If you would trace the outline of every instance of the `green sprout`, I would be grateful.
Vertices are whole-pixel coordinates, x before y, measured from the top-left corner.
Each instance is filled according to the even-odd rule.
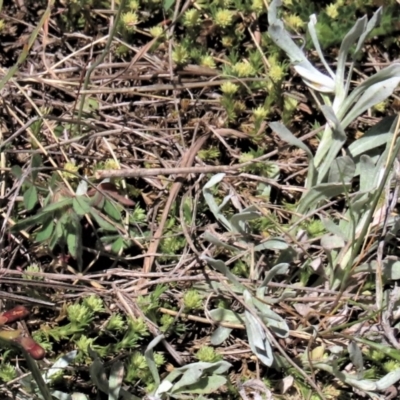
[[[222,93],[228,96],[232,96],[237,93],[238,89],[239,91],[239,86],[229,81],[226,82],[225,82],[221,85],[221,89]]]
[[[41,267],[38,264],[34,263],[25,268],[27,269],[24,271],[28,273],[24,274],[23,275],[23,279],[30,280],[43,280],[43,277],[37,276],[33,276],[29,274],[32,273],[41,273],[42,271]]]
[[[129,0],[129,2],[128,6],[130,10],[134,12],[139,10],[140,6],[140,4],[138,0]]]
[[[250,63],[245,61],[241,61],[233,65],[232,69],[233,73],[240,77],[244,78],[245,77],[249,77],[253,76],[257,73],[256,72],[254,68]]]
[[[197,10],[193,8],[186,11],[183,16],[183,25],[190,28],[197,26],[199,23],[200,14]]]
[[[201,160],[206,161],[210,160],[217,159],[219,158],[221,154],[219,149],[215,147],[209,147],[211,148],[201,150],[198,152],[198,156]]]
[[[223,358],[220,354],[216,353],[215,349],[209,346],[202,346],[198,351],[195,356],[200,362],[209,362],[211,363],[219,361]]]
[[[103,300],[99,297],[95,295],[91,295],[89,296],[84,298],[83,300],[83,304],[89,308],[92,312],[96,313],[105,311],[103,303]]]
[[[253,109],[253,117],[256,122],[262,122],[266,118],[268,114],[268,110],[267,110],[262,106],[260,106],[255,109]]]
[[[4,363],[4,362],[0,364],[0,380],[6,383],[13,380],[17,377],[17,373],[15,367],[9,363]]]
[[[288,14],[284,19],[287,26],[293,30],[296,31],[302,28],[304,24],[303,20],[297,15],[293,14]]]
[[[126,31],[131,32],[135,31],[136,26],[139,22],[139,19],[137,13],[132,11],[130,11],[123,14],[122,13],[121,20],[123,26]]]
[[[168,314],[163,314],[160,319],[160,328],[161,332],[166,332],[171,327],[174,322],[174,317]]]
[[[225,28],[229,27],[233,22],[233,17],[234,15],[232,11],[225,9],[220,9],[215,12],[214,17],[214,21],[216,25]]]
[[[94,318],[94,314],[92,310],[90,310],[87,306],[79,304],[72,304],[74,305],[69,305],[67,308],[67,316],[70,322],[74,325],[78,327],[84,327],[88,326],[93,319]]]
[[[176,45],[172,53],[172,60],[178,65],[183,65],[188,63],[189,61],[189,52],[187,48],[185,46],[181,45]]]
[[[155,38],[155,37],[159,37],[163,35],[164,31],[164,30],[161,26],[158,25],[151,27],[149,30],[150,35]]]
[[[211,55],[205,55],[200,58],[200,65],[213,69],[217,68],[216,67],[215,61]]]
[[[183,299],[183,303],[186,311],[202,309],[203,298],[197,290],[191,289],[184,294]]]
[[[114,332],[122,332],[124,329],[126,325],[126,321],[125,320],[121,314],[112,314],[107,323],[106,328],[108,330]]]
[[[326,6],[326,12],[327,16],[331,18],[332,19],[337,19],[339,15],[338,6],[337,4],[332,3]]]

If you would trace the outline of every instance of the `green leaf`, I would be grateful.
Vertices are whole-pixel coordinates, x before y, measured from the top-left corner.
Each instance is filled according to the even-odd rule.
[[[44,224],[47,220],[48,215],[44,213],[39,213],[35,215],[17,222],[14,226],[11,227],[11,232],[18,232],[26,229],[35,225]]]
[[[118,237],[116,241],[112,244],[111,251],[115,254],[119,254],[119,253],[124,247],[124,241],[122,237]]]
[[[307,181],[307,186],[310,187],[314,185],[316,180],[317,172],[315,168],[315,161],[312,153],[308,146],[304,144],[301,140],[294,136],[293,133],[282,124],[278,122],[273,122],[269,124],[273,131],[278,134],[279,137],[286,142],[291,145],[299,148],[307,154],[309,167]]]
[[[238,290],[244,291],[247,288],[239,282],[237,278],[230,270],[222,260],[219,260],[211,258],[206,256],[202,256],[201,259],[205,260],[208,264],[221,273],[227,278],[236,286]]]
[[[227,196],[223,201],[222,204],[218,205],[211,190],[215,186],[224,178],[225,174],[224,173],[220,173],[215,175],[204,185],[203,190],[203,195],[207,204],[217,220],[229,231],[233,231],[233,228],[228,220],[220,211],[229,199],[231,197]]]
[[[273,355],[271,347],[260,324],[258,322],[248,311],[245,311],[245,322],[248,339],[250,347],[253,352],[262,363],[267,366],[271,366],[273,362]]]
[[[112,218],[117,221],[121,221],[122,218],[120,210],[117,207],[114,203],[106,199],[104,206],[104,211]]]
[[[158,371],[157,366],[154,359],[154,354],[153,349],[165,338],[164,335],[158,335],[150,342],[144,353],[146,361],[155,383],[157,387],[160,385],[160,377]]]
[[[82,216],[86,214],[90,213],[91,207],[89,203],[90,203],[90,199],[84,196],[76,196],[73,200],[73,208],[77,215]]]
[[[221,326],[219,326],[212,334],[210,340],[210,341],[213,346],[217,346],[221,345],[224,341],[228,339],[233,329]]]
[[[124,374],[124,365],[122,361],[117,361],[112,365],[110,373],[109,384],[109,395],[108,400],[118,400],[120,396],[121,387],[123,382]]]
[[[49,239],[53,232],[55,225],[54,221],[51,218],[50,220],[43,224],[43,225],[39,232],[36,233],[35,240],[39,242],[42,242]]]
[[[238,233],[244,236],[249,233],[248,228],[246,224],[247,221],[251,221],[260,217],[262,215],[256,210],[257,209],[253,206],[247,208],[241,212],[232,216],[230,220],[231,225],[233,228],[235,233]]]
[[[66,234],[67,244],[68,250],[72,257],[77,260],[78,266],[79,271],[81,272],[83,267],[82,260],[82,254],[83,250],[82,245],[82,229],[80,219],[76,214],[72,214],[69,222],[66,226]]]
[[[106,221],[96,210],[92,208],[90,211],[90,213],[99,225],[99,226],[105,230],[110,231],[118,231],[117,227]]]
[[[243,325],[244,323],[244,316],[233,311],[229,309],[219,308],[215,308],[217,309],[210,310],[209,312],[211,319],[215,321],[220,323],[223,322],[233,324]]]
[[[23,198],[25,207],[28,211],[32,210],[35,206],[38,200],[38,196],[36,187],[34,186],[30,186],[25,192]]]
[[[65,198],[55,203],[52,203],[45,207],[40,210],[41,213],[47,213],[59,210],[68,206],[72,206],[73,200],[73,198]]]
[[[39,171],[36,169],[39,168],[42,166],[42,160],[41,155],[36,153],[37,154],[33,154],[31,162],[32,174],[31,173],[32,179],[33,184],[37,178]]]
[[[57,240],[57,241],[62,238],[65,237],[66,232],[65,227],[65,220],[63,219],[59,219],[61,220],[57,221],[56,227],[54,232],[55,240]]]
[[[98,111],[99,107],[99,103],[97,99],[95,98],[88,97],[84,103],[83,107],[83,111],[86,113],[90,114],[96,111]]]
[[[308,191],[301,200],[298,207],[297,211],[299,215],[304,215],[309,210],[313,210],[319,201],[332,198],[332,197],[337,196],[345,192],[350,190],[350,184],[346,184],[338,183],[340,184],[326,183],[322,183],[316,186],[315,186]]]
[[[163,7],[165,12],[166,12],[172,7],[175,2],[175,0],[164,0],[163,3]]]
[[[352,180],[354,176],[356,171],[356,167],[352,159],[348,156],[345,156],[336,158],[330,168],[328,175],[328,182],[331,183],[344,183],[342,182],[348,183]]]
[[[186,386],[178,391],[174,390],[172,391],[175,393],[205,394],[209,394],[214,393],[221,387],[226,384],[227,379],[220,375],[214,375],[201,378],[195,383],[191,385]]]
[[[11,169],[11,173],[13,174],[15,178],[20,179],[22,178],[23,172],[20,166],[18,165],[13,165]]]
[[[77,256],[77,235],[73,232],[67,232],[67,244],[69,253],[75,260]]]

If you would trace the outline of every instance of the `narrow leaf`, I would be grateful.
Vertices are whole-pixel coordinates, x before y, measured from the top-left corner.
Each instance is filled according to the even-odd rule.
[[[86,214],[90,213],[91,207],[89,203],[90,203],[90,199],[84,196],[76,196],[73,200],[73,208],[76,214],[80,216],[84,216]]]
[[[114,232],[118,231],[117,227],[111,224],[104,219],[99,212],[92,208],[90,211],[90,213],[99,225],[102,228],[108,231],[112,231]]]
[[[160,377],[158,371],[157,366],[154,359],[154,348],[165,338],[164,335],[158,335],[150,342],[146,349],[144,354],[146,359],[147,365],[148,366],[151,373],[156,386],[160,386]]]
[[[36,241],[41,242],[48,240],[52,234],[55,226],[55,224],[52,218],[51,218],[46,222],[44,223],[41,229],[37,232],[35,237]]]
[[[221,273],[231,281],[237,288],[241,290],[245,290],[246,289],[237,279],[235,275],[231,272],[223,261],[214,259],[211,258],[206,256],[202,256],[201,259],[205,260],[206,262],[219,272]]]
[[[221,345],[224,341],[228,339],[232,331],[232,329],[227,327],[219,326],[212,334],[210,340],[210,341],[213,346],[217,346]]]
[[[117,206],[110,201],[108,200],[106,200],[104,206],[104,211],[112,218],[117,221],[121,221],[122,219],[121,213],[120,210],[118,210]]]
[[[42,159],[41,155],[36,153],[37,154],[33,154],[31,162],[32,174],[31,174],[33,184],[36,180],[39,172],[40,171],[36,170],[42,166]]]
[[[23,197],[24,201],[24,205],[27,211],[28,211],[32,210],[35,206],[38,200],[38,196],[36,187],[32,185],[26,190]]]
[[[108,400],[118,400],[119,398],[120,393],[124,376],[124,366],[123,362],[119,361],[116,361],[112,366],[111,368],[109,382],[109,393]]]

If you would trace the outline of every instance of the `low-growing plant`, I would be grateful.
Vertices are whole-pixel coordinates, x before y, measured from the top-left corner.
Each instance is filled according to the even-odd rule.
[[[83,251],[82,220],[85,216],[89,222],[92,217],[100,228],[98,232],[103,234],[101,239],[104,244],[110,246],[112,252],[117,253],[132,245],[132,239],[137,233],[134,227],[137,221],[135,218],[130,218],[131,227],[127,232],[122,219],[123,206],[133,206],[134,202],[118,193],[116,186],[108,182],[103,182],[89,190],[85,181],[80,183],[75,194],[71,192],[60,183],[56,183],[50,190],[36,183],[38,163],[34,157],[31,164],[33,170],[30,180],[25,181],[24,204],[27,211],[33,211],[39,200],[39,193],[46,197],[43,202],[44,206],[38,210],[34,215],[17,221],[12,228],[13,233],[35,227],[34,241],[38,243],[45,243],[52,252],[58,246],[62,251],[66,246],[70,256],[77,260],[78,268],[82,271],[82,255]],[[16,176],[23,180],[22,173],[17,167],[12,170]],[[118,234],[110,236],[110,232]],[[135,215],[136,210],[131,216]]]

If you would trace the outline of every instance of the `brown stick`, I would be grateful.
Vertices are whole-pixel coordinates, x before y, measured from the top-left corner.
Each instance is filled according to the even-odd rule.
[[[96,179],[112,178],[119,177],[143,177],[163,175],[167,175],[178,174],[183,175],[208,173],[227,172],[231,171],[236,170],[244,166],[241,164],[237,164],[230,166],[215,166],[187,167],[156,168],[152,168],[148,169],[144,168],[124,169],[120,170],[100,170],[96,171],[95,176]]]
[[[162,236],[162,233],[173,203],[175,200],[183,184],[182,182],[177,181],[172,185],[170,193],[163,211],[159,225],[152,239],[144,260],[143,273],[148,273],[150,272],[155,258],[154,254],[156,253]],[[182,159],[181,164],[182,168],[186,168],[190,167],[193,163],[196,155],[210,135],[206,134],[207,135],[202,136],[187,150]],[[144,283],[143,282],[138,282],[138,286]]]

